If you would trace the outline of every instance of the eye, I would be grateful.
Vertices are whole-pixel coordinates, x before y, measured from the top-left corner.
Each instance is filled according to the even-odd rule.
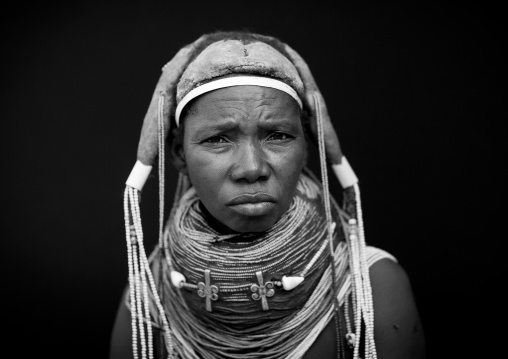
[[[213,145],[227,143],[229,142],[225,137],[216,135],[218,136],[213,136],[206,139],[201,142],[203,144],[211,144]]]
[[[274,132],[268,136],[267,140],[272,141],[281,141],[288,140],[294,138],[294,137],[286,133],[282,132]]]

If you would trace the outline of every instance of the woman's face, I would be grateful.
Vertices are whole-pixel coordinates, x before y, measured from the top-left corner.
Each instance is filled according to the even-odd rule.
[[[278,220],[289,207],[293,198],[299,177],[306,160],[306,144],[300,118],[300,108],[292,97],[281,91],[275,89],[255,86],[236,86],[213,91],[196,98],[189,106],[184,121],[183,155],[185,166],[183,170],[189,177],[201,201],[210,214],[223,225],[236,232],[260,232],[268,229]]]

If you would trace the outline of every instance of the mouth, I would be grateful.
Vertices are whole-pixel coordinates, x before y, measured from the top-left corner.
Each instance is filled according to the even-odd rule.
[[[238,196],[234,198],[228,203],[228,207],[234,211],[240,214],[247,216],[262,216],[268,214],[276,205],[276,199],[272,196],[265,193],[256,193],[254,194],[243,194]]]

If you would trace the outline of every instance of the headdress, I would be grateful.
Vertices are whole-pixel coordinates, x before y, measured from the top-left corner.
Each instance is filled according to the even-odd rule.
[[[132,310],[133,348],[136,357],[138,347],[137,340],[141,341],[142,357],[151,352],[151,325],[144,326],[144,320],[150,323],[148,292],[151,291],[163,325],[165,338],[171,355],[171,332],[143,246],[143,237],[138,196],[153,166],[158,162],[160,207],[159,230],[159,245],[164,249],[163,236],[165,169],[165,143],[171,126],[177,126],[181,110],[190,99],[211,89],[229,86],[256,84],[260,86],[275,87],[291,95],[308,113],[310,130],[319,147],[323,196],[328,235],[329,253],[333,253],[332,235],[335,224],[333,220],[328,178],[328,162],[345,191],[345,207],[351,216],[347,234],[355,311],[355,323],[358,344],[362,319],[366,327],[365,346],[365,358],[376,358],[376,353],[373,335],[373,310],[371,289],[365,251],[365,242],[358,180],[346,159],[342,154],[337,136],[331,121],[323,98],[306,63],[292,48],[271,37],[247,33],[215,33],[202,36],[193,43],[182,48],[169,63],[164,66],[143,124],[136,163],[126,183],[124,202],[126,231],[129,265],[130,302]],[[189,182],[180,174],[175,196],[175,203],[180,199]],[[356,359],[359,354],[359,345],[355,345],[354,354]],[[332,264],[332,282],[335,283],[335,270]],[[339,303],[335,302],[335,311],[338,318]],[[182,281],[175,272],[175,282]]]

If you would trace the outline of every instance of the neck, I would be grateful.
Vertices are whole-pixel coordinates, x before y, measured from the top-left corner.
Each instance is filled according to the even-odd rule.
[[[233,230],[225,225],[214,217],[206,208],[200,200],[199,205],[200,209],[207,222],[211,227],[222,235],[237,234],[239,235],[231,238],[224,240],[230,243],[241,243],[250,242],[258,238],[261,233],[256,233],[256,235],[249,235],[249,233],[241,233]]]

